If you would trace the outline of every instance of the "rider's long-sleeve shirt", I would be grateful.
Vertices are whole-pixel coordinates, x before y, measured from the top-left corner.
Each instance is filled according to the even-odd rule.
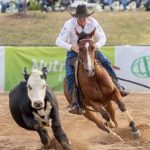
[[[67,21],[66,22],[63,27],[56,40],[55,44],[59,47],[66,48],[64,49],[71,50],[69,49],[73,46],[77,46],[77,43],[78,37],[77,37],[75,29],[76,29],[78,33],[79,31],[79,33],[83,31],[86,33],[91,33],[94,29],[95,28],[96,28],[95,33],[96,40],[96,44],[98,47],[99,48],[105,45],[106,41],[106,37],[104,32],[99,24],[95,19],[91,17],[87,17],[87,22],[85,26],[84,27],[83,29],[77,22],[77,19],[74,17],[69,20]]]

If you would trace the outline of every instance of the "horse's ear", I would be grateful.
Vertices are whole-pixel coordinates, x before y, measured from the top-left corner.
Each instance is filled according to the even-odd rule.
[[[43,75],[42,73],[41,78],[46,80],[47,78],[48,71],[46,67],[43,67],[42,69]]]
[[[93,37],[95,33],[96,28],[96,26],[92,32],[87,35],[91,38]]]
[[[75,27],[76,36],[77,35],[79,39],[80,35],[80,34],[76,29]]]
[[[27,68],[25,67],[23,71],[23,73],[25,81],[28,81],[29,75],[27,72]]]

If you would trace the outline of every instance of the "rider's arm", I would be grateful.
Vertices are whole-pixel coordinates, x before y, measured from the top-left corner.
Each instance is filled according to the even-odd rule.
[[[59,47],[66,48],[64,49],[70,50],[72,46],[72,45],[68,43],[69,35],[70,35],[70,31],[69,22],[66,22],[63,27],[56,40],[55,44]]]
[[[105,45],[106,41],[106,37],[104,32],[98,22],[96,20],[95,25],[96,23],[96,28],[95,35],[97,40],[96,44],[98,48],[100,48]]]

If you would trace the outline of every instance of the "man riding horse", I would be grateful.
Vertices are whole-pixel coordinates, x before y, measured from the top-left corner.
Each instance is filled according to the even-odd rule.
[[[78,41],[79,40],[77,34],[76,36],[76,31],[80,33],[81,33],[82,37],[80,38],[85,38],[87,34],[88,33],[89,33],[95,29],[95,34],[97,42],[94,44],[94,48],[96,51],[96,57],[98,60],[107,71],[109,74],[115,77],[116,75],[112,67],[110,62],[107,57],[103,55],[101,51],[97,50],[106,44],[106,37],[104,32],[99,24],[94,18],[90,17],[88,17],[94,13],[95,12],[88,13],[88,10],[86,5],[78,5],[76,9],[76,13],[74,14],[70,13],[73,17],[65,23],[63,27],[56,40],[56,45],[63,48],[67,49],[66,68],[66,77],[68,84],[68,90],[71,96],[72,100],[72,105],[70,109],[69,110],[70,113],[77,114],[83,114],[84,110],[83,109],[78,103],[78,97],[77,93],[76,86],[74,86],[75,78],[74,68],[70,63],[70,59],[77,57],[79,52]],[[119,89],[121,95],[124,96],[128,95],[129,93],[121,86],[116,78],[113,78],[113,81],[118,89]]]

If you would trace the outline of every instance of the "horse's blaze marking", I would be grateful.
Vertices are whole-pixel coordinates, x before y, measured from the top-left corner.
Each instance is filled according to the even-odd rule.
[[[90,56],[88,48],[89,48],[89,43],[87,41],[85,45],[87,52],[87,68],[91,73],[92,69],[92,65]]]

